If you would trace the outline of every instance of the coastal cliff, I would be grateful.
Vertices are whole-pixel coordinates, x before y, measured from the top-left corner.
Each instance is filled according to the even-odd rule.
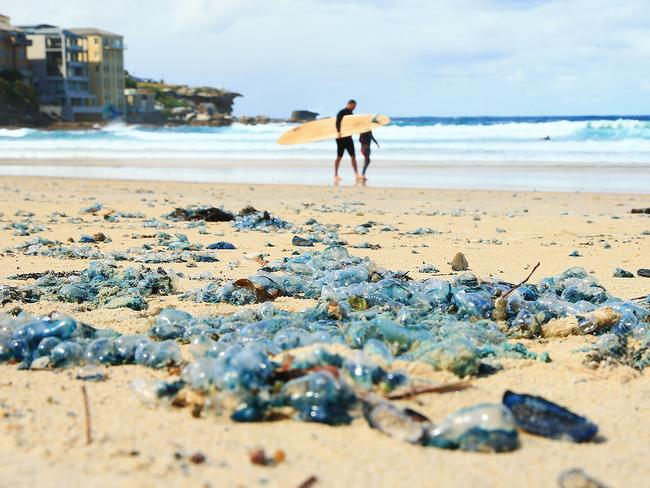
[[[231,125],[234,100],[243,95],[225,89],[205,86],[196,87],[158,82],[151,80],[143,80],[127,75],[127,85],[154,94],[155,100],[155,111],[148,113],[129,113],[126,118],[127,122],[141,123],[146,122],[151,123],[218,126]]]

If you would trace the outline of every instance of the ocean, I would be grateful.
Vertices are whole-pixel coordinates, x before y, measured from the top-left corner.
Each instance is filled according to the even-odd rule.
[[[435,117],[393,118],[391,125],[374,131],[382,147],[374,149],[369,181],[378,186],[463,187],[472,188],[647,192],[650,187],[650,116],[548,116],[542,117]],[[142,164],[129,165],[119,172],[126,178],[201,181],[296,183],[328,183],[331,177],[334,142],[328,141],[296,146],[278,146],[275,141],[292,124],[280,123],[254,126],[237,124],[227,127],[179,127],[151,128],[115,123],[98,130],[70,131],[47,131],[32,129],[0,129],[0,174],[15,174],[110,177],[106,167],[125,161],[140,160]],[[200,163],[196,170],[188,172],[186,167],[160,169],[166,159]],[[243,168],[236,162],[258,160],[266,163]],[[309,161],[297,173],[292,161]],[[343,177],[350,164],[343,162]],[[250,168],[259,168],[256,175],[251,174]],[[94,161],[85,167],[83,161]],[[20,163],[29,160],[30,166]]]

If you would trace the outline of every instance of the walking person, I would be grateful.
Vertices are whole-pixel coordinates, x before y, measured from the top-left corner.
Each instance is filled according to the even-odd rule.
[[[372,131],[368,131],[360,134],[359,139],[360,146],[361,152],[364,157],[364,167],[363,167],[361,179],[365,181],[366,179],[366,172],[371,160],[370,158],[371,152],[371,144],[373,140],[379,149],[379,144],[372,134]]]
[[[341,124],[344,117],[352,114],[357,105],[354,99],[349,100],[344,108],[338,112],[336,119],[336,128],[338,136],[336,140],[337,144],[337,156],[335,162],[335,172],[334,181],[337,185],[340,179],[338,172],[341,160],[346,150],[351,158],[352,167],[354,171],[356,180],[360,179],[357,167],[354,144],[353,140],[351,136],[342,137],[341,132]]]

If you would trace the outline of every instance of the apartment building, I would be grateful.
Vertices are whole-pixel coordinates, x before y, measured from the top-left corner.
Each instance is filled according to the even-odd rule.
[[[31,43],[24,33],[20,28],[11,25],[10,18],[0,14],[0,71],[10,70],[20,72],[28,83],[31,79],[31,75],[30,64],[27,57],[27,48]]]
[[[90,92],[88,72],[88,51],[86,38],[69,30],[50,25],[42,24],[41,25],[20,27],[32,44],[27,47],[27,58],[31,64],[33,84],[38,91],[41,111],[68,121],[91,121],[102,119],[101,108],[96,103],[95,96]]]
[[[96,104],[100,106],[105,117],[110,118],[126,113],[124,64],[123,53],[124,49],[123,36],[99,29],[91,28],[74,28],[69,31],[86,39],[88,59],[89,91],[95,96]]]

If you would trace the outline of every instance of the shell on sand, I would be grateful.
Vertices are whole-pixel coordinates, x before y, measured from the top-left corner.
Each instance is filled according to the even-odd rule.
[[[547,338],[552,337],[566,337],[570,335],[581,335],[585,332],[580,328],[580,323],[577,316],[571,316],[551,320],[542,327],[542,335]],[[585,320],[589,323],[589,332],[596,332],[607,329],[614,325],[620,318],[620,314],[609,307],[603,307],[583,315]]]

